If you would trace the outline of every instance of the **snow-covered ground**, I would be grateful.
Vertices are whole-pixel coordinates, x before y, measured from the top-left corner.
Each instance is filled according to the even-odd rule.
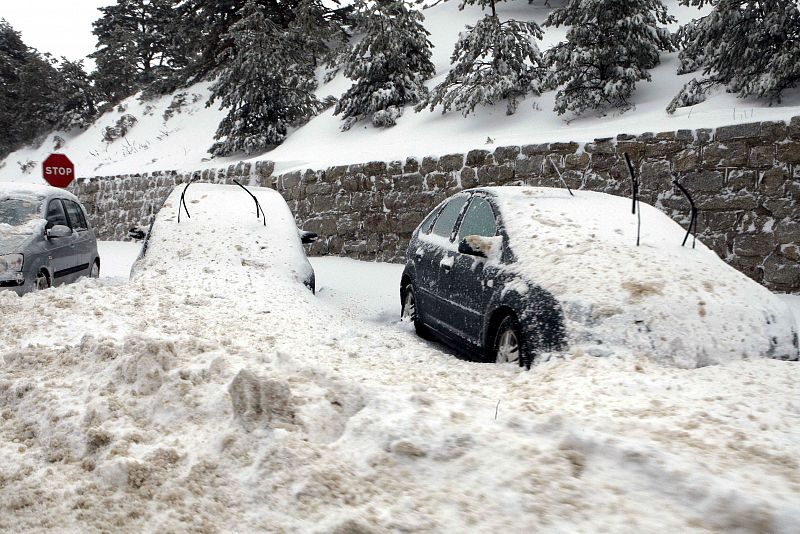
[[[787,120],[800,113],[800,89],[786,91],[780,104],[770,106],[764,100],[740,99],[719,89],[705,102],[667,115],[665,108],[682,85],[698,74],[677,76],[677,53],[662,54],[662,64],[652,71],[652,81],[640,83],[632,100],[636,109],[604,116],[589,113],[582,117],[558,116],[552,111],[555,92],[524,100],[515,115],[505,116],[505,104],[480,108],[466,119],[456,112],[443,115],[439,111],[415,113],[408,107],[395,127],[380,131],[365,122],[346,132],[340,132],[341,121],[330,109],[292,133],[282,145],[248,161],[264,159],[276,161],[276,172],[305,168],[324,168],[330,165],[434,155],[507,145],[575,140],[581,142],[618,134],[709,127],[766,120]],[[0,180],[41,181],[39,164],[56,146],[54,135],[62,137],[66,142],[58,151],[68,154],[75,164],[78,176],[110,175],[161,170],[193,170],[230,164],[240,158],[222,158],[207,160],[216,127],[225,114],[215,105],[206,109],[210,83],[205,82],[186,89],[186,106],[166,119],[164,114],[174,100],[172,94],[144,103],[132,97],[123,102],[121,110],[110,111],[84,132],[50,134],[40,147],[20,149],[0,163]],[[472,5],[460,12],[455,2],[446,2],[424,11],[437,73],[427,84],[431,87],[443,80],[450,67],[450,56],[458,34],[466,24],[474,24],[483,14]],[[500,16],[543,22],[551,8],[538,1],[531,5],[524,0],[499,4]],[[103,131],[117,122],[124,113],[134,115],[139,120],[123,138],[110,143],[103,142]],[[353,83],[340,74],[329,83],[320,85],[318,96],[340,95]],[[682,24],[706,12],[679,5],[677,0],[668,0],[664,3]],[[567,31],[563,28],[547,28],[540,46],[543,50],[564,39]],[[29,161],[33,163],[26,173],[20,169]]]
[[[566,354],[527,371],[461,360],[397,323],[399,267],[335,258],[314,258],[319,294],[315,298],[299,284],[278,284],[252,267],[231,271],[226,279],[181,261],[191,250],[153,250],[144,274],[127,283],[118,278],[91,280],[22,297],[0,292],[3,327],[0,331],[0,531],[114,531],[450,532],[797,532],[800,527],[800,402],[800,367],[792,362],[753,360],[689,370],[662,367],[643,357],[598,358]],[[138,253],[137,245],[100,243],[105,264],[126,272],[123,260]]]

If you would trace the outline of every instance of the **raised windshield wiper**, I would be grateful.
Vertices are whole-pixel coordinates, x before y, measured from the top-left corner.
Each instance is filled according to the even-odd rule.
[[[636,246],[640,245],[641,220],[639,194],[639,181],[636,177],[630,158],[627,152],[624,152],[624,158],[628,168],[632,183],[632,213],[637,215],[637,237]]]
[[[691,213],[690,222],[681,246],[685,246],[687,240],[690,233],[692,234],[693,239],[692,248],[695,248],[696,236],[697,215],[698,211],[689,192],[677,180],[673,180],[673,182],[686,197],[690,203]]]
[[[233,182],[247,192],[255,202],[256,206],[256,217],[259,218],[259,212],[263,218],[263,225],[266,226],[266,219],[264,211],[255,195],[251,192],[244,186],[236,180],[234,178]]]
[[[192,178],[185,186],[180,198],[178,210],[178,223],[180,223],[181,207],[183,207],[186,212],[187,217],[191,218],[185,201],[185,197],[186,191],[191,184],[195,182],[199,178]]]

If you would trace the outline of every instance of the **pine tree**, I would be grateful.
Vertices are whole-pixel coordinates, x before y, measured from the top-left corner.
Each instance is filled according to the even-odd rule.
[[[28,60],[30,55],[28,48],[21,39],[19,32],[15,31],[6,20],[0,18],[0,157],[4,157],[17,146],[19,134],[15,111],[24,97],[24,92],[18,83],[22,68]]]
[[[558,89],[554,109],[560,114],[570,111],[577,113],[610,106],[626,108],[638,81],[652,79],[648,71],[660,62],[659,51],[673,51],[674,47],[669,31],[663,25],[674,21],[660,0],[569,0],[566,6],[553,11],[543,25],[551,27],[569,26],[565,42],[560,43],[548,51],[545,58],[551,73],[546,84],[549,89]]]
[[[344,71],[345,75],[354,82],[338,102],[334,113],[342,116],[344,121],[342,129],[347,131],[356,121],[369,116],[375,126],[392,126],[401,114],[405,105],[416,104],[428,95],[424,82],[434,74],[435,68],[431,61],[431,44],[427,38],[429,34],[422,25],[424,18],[420,12],[409,8],[405,0],[379,0],[369,5],[361,4],[359,10],[362,29],[365,34],[347,56]]]
[[[317,85],[311,66],[304,62],[304,53],[296,48],[286,34],[267,18],[259,5],[253,0],[248,0],[238,14],[239,20],[224,37],[233,44],[223,52],[220,64],[225,65],[213,87],[208,106],[218,99],[229,112],[219,125],[215,137],[218,141],[209,149],[214,156],[225,156],[240,151],[250,154],[281,143],[285,139],[289,127],[308,119],[317,111],[319,104],[313,92]]]
[[[440,104],[444,114],[452,108],[461,111],[465,117],[478,105],[492,105],[507,98],[507,114],[513,114],[517,109],[518,99],[529,93],[540,95],[540,85],[544,72],[541,53],[533,41],[542,39],[542,33],[537,24],[531,21],[506,20],[501,22],[496,12],[495,0],[463,0],[460,9],[467,5],[479,5],[483,8],[490,7],[492,14],[486,16],[474,26],[467,26],[467,31],[460,34],[451,57],[452,68],[443,82],[436,86],[426,101],[417,106],[417,111],[429,106],[431,111]]]
[[[103,15],[93,23],[93,33],[98,38],[97,49],[90,57],[96,58],[97,68],[95,76],[97,88],[111,101],[116,102],[138,90],[172,77],[173,73],[185,67],[188,61],[185,51],[173,37],[175,21],[173,6],[174,0],[117,0],[116,4],[99,8]],[[167,83],[167,89],[173,87]]]
[[[784,90],[796,86],[800,80],[800,9],[797,0],[754,1],[750,0],[680,0],[683,5],[700,7],[714,5],[711,13],[682,27],[676,38],[683,49],[680,54],[681,65],[678,73],[692,72],[700,69],[707,78],[699,81],[695,78],[686,85],[670,105],[669,112],[680,106],[695,104],[711,84],[721,84],[742,97],[753,95],[777,102]]]
[[[63,57],[59,67],[60,83],[60,116],[58,128],[67,130],[73,128],[85,128],[91,124],[98,115],[97,106],[97,95],[88,75],[84,70],[82,61],[70,61]]]

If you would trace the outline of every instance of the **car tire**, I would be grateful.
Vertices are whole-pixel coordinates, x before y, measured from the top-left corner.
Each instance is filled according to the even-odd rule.
[[[413,322],[416,334],[423,339],[430,339],[430,335],[429,331],[420,318],[419,309],[413,284],[408,283],[402,290],[402,298],[401,321]]]
[[[512,314],[508,314],[500,322],[494,333],[492,340],[492,349],[491,353],[492,361],[499,364],[516,364],[522,367],[530,368],[532,358],[528,356],[527,348],[525,339],[517,317]]]
[[[100,266],[98,261],[95,261],[90,269],[90,272],[89,277],[92,278],[99,278],[100,274]]]
[[[45,271],[39,271],[34,281],[33,287],[33,291],[39,291],[50,288],[51,286],[50,278]]]

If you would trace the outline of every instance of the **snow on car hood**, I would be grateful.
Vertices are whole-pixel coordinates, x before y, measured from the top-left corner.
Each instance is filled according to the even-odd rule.
[[[528,187],[488,188],[497,199],[517,262],[510,267],[531,281],[551,291],[564,307],[570,344],[574,349],[600,355],[623,349],[651,356],[667,364],[691,368],[737,359],[761,356],[789,359],[797,359],[796,336],[793,319],[786,305],[767,290],[726,264],[700,242],[693,249],[691,237],[682,248],[685,230],[663,213],[648,204],[641,203],[641,243],[636,247],[637,223],[630,199],[594,192],[576,191],[573,198],[566,190]]]
[[[180,222],[178,222],[178,211],[184,186],[176,187],[165,202],[153,225],[146,255],[135,266],[135,276],[168,277],[182,281],[200,280],[216,275],[221,279],[247,286],[255,276],[278,280],[303,281],[311,275],[312,270],[303,250],[294,218],[281,195],[272,189],[253,187],[248,188],[258,199],[266,217],[256,216],[256,204],[247,192],[239,186],[196,183],[188,187],[184,198],[189,215],[181,208]]]

